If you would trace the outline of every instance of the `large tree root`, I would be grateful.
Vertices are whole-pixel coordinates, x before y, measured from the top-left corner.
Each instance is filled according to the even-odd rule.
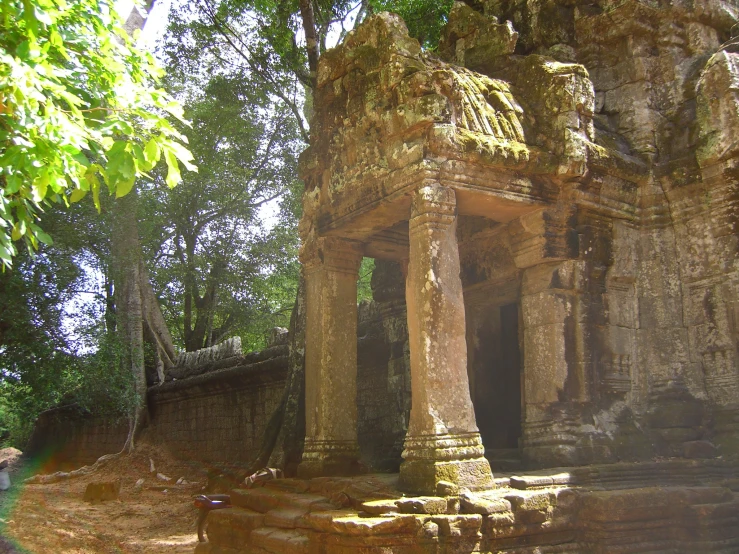
[[[113,454],[102,455],[93,465],[87,465],[70,472],[64,472],[60,471],[50,474],[40,474],[32,476],[23,481],[27,484],[51,484],[91,474],[100,469],[110,461],[116,459],[125,454],[125,451],[123,451]]]

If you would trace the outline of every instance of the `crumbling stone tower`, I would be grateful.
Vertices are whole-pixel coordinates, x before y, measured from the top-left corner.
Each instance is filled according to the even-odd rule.
[[[300,475],[347,474],[357,469],[357,271],[362,255],[398,263],[404,279],[410,359],[411,405],[401,467],[401,487],[410,492],[431,492],[442,479],[474,489],[489,487],[492,478],[485,452],[516,447],[531,465],[573,465],[664,456],[704,456],[736,454],[739,395],[737,222],[739,135],[739,49],[730,39],[739,9],[737,0],[486,0],[474,8],[456,3],[437,53],[423,52],[396,16],[376,14],[321,59],[310,147],[300,160],[305,184],[301,256],[307,280],[306,387],[306,443]]]

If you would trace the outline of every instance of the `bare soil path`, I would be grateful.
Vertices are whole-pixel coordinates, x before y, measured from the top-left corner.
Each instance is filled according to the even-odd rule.
[[[125,553],[192,554],[197,543],[196,528],[197,511],[192,502],[193,495],[199,493],[205,481],[202,468],[175,461],[161,451],[144,445],[132,455],[111,460],[93,474],[52,484],[38,485],[22,484],[22,477],[30,470],[18,460],[11,469],[11,491],[0,492],[0,553],[59,554]],[[92,504],[82,499],[89,482],[108,482],[121,479],[120,500]],[[157,478],[156,472],[172,478],[169,482]],[[150,473],[150,458],[155,462],[156,473]],[[145,481],[142,487],[136,489],[135,484],[142,477]],[[186,484],[174,484],[180,478],[185,478]],[[1,461],[5,451],[0,450]]]

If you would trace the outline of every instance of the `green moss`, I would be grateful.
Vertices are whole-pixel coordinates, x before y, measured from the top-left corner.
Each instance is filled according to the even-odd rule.
[[[491,159],[500,159],[498,158],[510,159],[516,162],[525,161],[529,159],[531,150],[525,143],[509,140],[502,140],[496,137],[471,131],[461,128],[457,128],[454,139],[464,153],[476,153]]]

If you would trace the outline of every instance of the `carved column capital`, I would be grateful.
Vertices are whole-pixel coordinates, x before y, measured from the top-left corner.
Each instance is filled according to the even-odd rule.
[[[356,241],[333,237],[319,237],[306,240],[301,246],[299,257],[307,273],[323,268],[334,272],[357,276],[363,255],[362,244]]]
[[[450,226],[454,223],[457,213],[456,196],[453,189],[432,182],[423,185],[415,193],[412,200],[410,226],[411,233],[422,226],[432,226],[441,228]]]

